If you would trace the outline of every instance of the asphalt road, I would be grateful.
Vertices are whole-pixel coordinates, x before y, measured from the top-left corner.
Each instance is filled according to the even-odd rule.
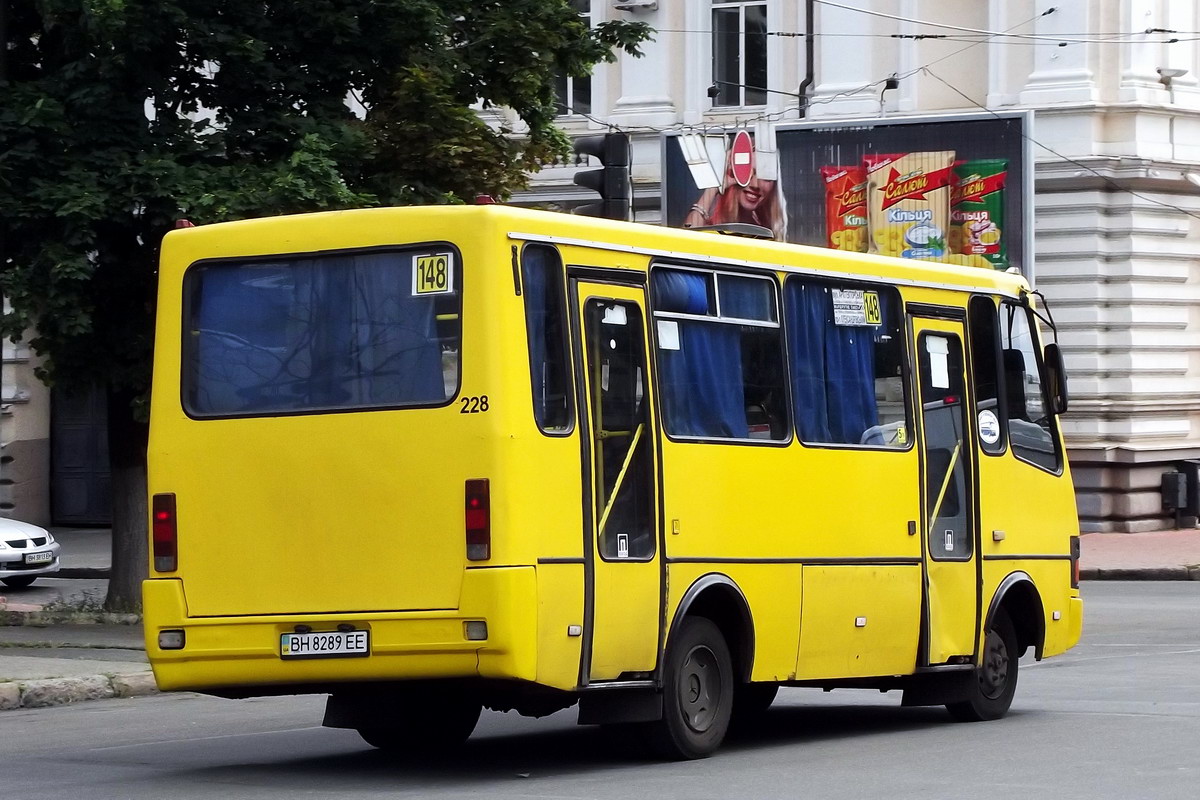
[[[697,763],[656,763],[595,729],[575,727],[573,710],[539,721],[487,712],[465,750],[441,760],[402,765],[363,745],[354,732],[319,728],[324,699],[313,697],[229,701],[190,695],[169,695],[0,714],[0,793],[7,800],[146,798],[438,797],[539,798],[818,798],[822,800],[1046,797],[1052,800],[1119,798],[1192,799],[1200,795],[1200,582],[1148,583],[1085,583],[1086,617],[1084,642],[1068,654],[1037,664],[1024,661],[1016,701],[1008,718],[993,723],[955,724],[942,709],[901,709],[898,693],[784,690],[761,729]]]

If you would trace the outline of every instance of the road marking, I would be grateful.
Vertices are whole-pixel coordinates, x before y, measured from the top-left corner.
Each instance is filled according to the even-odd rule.
[[[141,748],[151,745],[164,745],[203,741],[219,740],[232,738],[257,736],[316,730],[332,730],[320,725],[297,728],[287,728],[264,731],[222,734],[197,737],[186,737],[174,739],[158,739],[144,742],[88,748],[88,752],[99,752],[132,748]]]
[[[1106,660],[1151,657],[1159,658],[1164,656],[1196,654],[1200,652],[1200,648],[1187,650],[1149,653],[1138,653],[1115,655],[1110,655],[1076,658],[1055,658],[1050,661],[1034,662],[1028,665],[1022,664],[1023,668],[1040,666],[1059,667],[1100,660]]]

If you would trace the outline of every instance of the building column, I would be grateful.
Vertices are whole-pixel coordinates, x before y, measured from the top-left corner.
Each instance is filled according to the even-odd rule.
[[[1092,31],[1098,17],[1097,4],[1084,0],[1080,2],[1060,4],[1052,13],[1037,17],[1033,26],[1035,34],[1050,39],[1061,37],[1066,46],[1051,46],[1043,41],[1034,47],[1033,69],[1019,98],[1021,104],[1035,106],[1069,104],[1093,103],[1101,99],[1094,71],[1097,45],[1078,42],[1078,34]]]
[[[887,76],[876,74],[874,46],[849,46],[843,38],[825,38],[817,35],[815,66],[817,82],[814,86],[808,116],[814,119],[829,117],[862,116],[877,116],[880,111],[879,87],[861,90],[867,85]],[[837,7],[817,4],[815,14],[815,30],[819,33],[826,31],[874,30],[875,26],[872,17],[858,12]],[[872,0],[846,0],[845,4],[872,11],[875,4]]]
[[[670,54],[675,50],[665,38],[679,34],[658,34],[653,41],[644,42],[641,46],[642,58],[624,56],[618,59],[619,77],[619,91],[608,116],[617,126],[637,125],[659,127],[668,126],[676,122],[676,109],[670,86],[671,77]],[[670,28],[666,23],[669,13],[660,5],[657,9],[622,12],[608,7],[606,13],[614,17],[621,17],[647,23],[654,28]]]

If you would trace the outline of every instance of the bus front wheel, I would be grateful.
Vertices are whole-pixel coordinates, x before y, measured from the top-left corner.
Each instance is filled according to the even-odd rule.
[[[1003,610],[998,610],[985,634],[984,646],[980,664],[975,671],[975,680],[971,681],[966,700],[946,705],[951,714],[957,721],[983,721],[999,719],[1006,714],[1014,697],[1018,675],[1018,651],[1015,630],[1007,613]]]
[[[709,619],[702,617],[686,617],[667,648],[664,678],[662,719],[649,725],[650,742],[661,755],[674,759],[694,759],[706,757],[719,747],[728,731],[734,698],[734,682],[732,661],[727,644],[719,628]]]

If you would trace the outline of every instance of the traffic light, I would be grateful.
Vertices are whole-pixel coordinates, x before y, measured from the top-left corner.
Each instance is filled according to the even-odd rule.
[[[630,149],[628,134],[612,132],[604,134],[577,138],[573,144],[574,153],[596,157],[604,166],[600,169],[577,172],[573,183],[597,191],[603,200],[578,206],[573,213],[618,220],[628,220],[631,212]]]

